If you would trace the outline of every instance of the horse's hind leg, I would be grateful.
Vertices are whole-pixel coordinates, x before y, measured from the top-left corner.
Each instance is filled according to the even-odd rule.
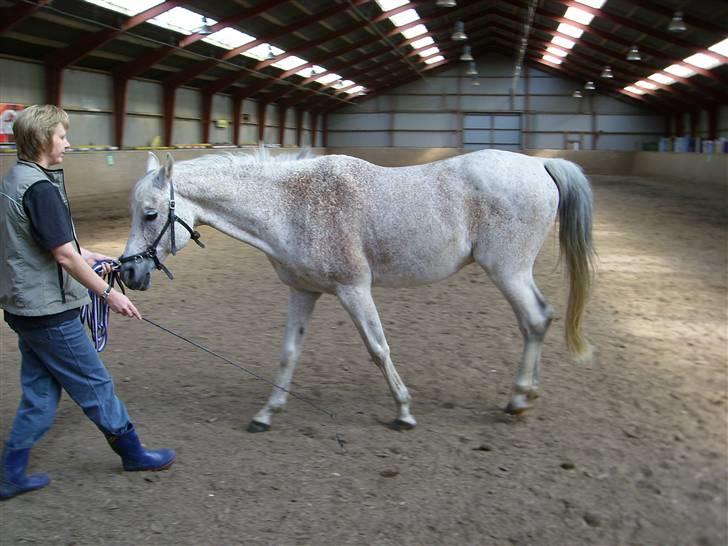
[[[406,387],[399,376],[390,357],[390,352],[376,307],[369,286],[342,286],[337,289],[337,295],[342,304],[350,315],[360,334],[374,362],[384,375],[398,408],[398,417],[392,424],[393,428],[404,430],[415,428],[416,421],[410,412],[410,396]]]
[[[514,380],[512,397],[505,411],[512,414],[520,414],[526,411],[530,406],[529,401],[536,398],[540,371],[540,361],[544,338],[552,319],[553,313],[552,309],[545,301],[533,279],[531,270],[517,272],[489,271],[491,278],[500,289],[513,308],[517,318],[520,330],[524,339],[524,348],[520,365]]]
[[[280,411],[285,404],[295,368],[303,346],[303,342],[309,321],[320,293],[314,293],[291,288],[289,296],[288,319],[280,360],[280,367],[274,384],[276,384],[267,403],[255,416],[247,428],[248,432],[258,432],[267,431],[270,427],[273,413]],[[282,387],[285,391],[277,387]]]

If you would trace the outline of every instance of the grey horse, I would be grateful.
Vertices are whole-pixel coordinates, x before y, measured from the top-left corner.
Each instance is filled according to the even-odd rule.
[[[574,358],[588,359],[592,348],[582,335],[582,320],[593,277],[592,202],[591,185],[578,166],[566,160],[538,158],[490,149],[418,166],[386,168],[352,157],[336,155],[297,159],[287,156],[269,157],[262,148],[256,155],[210,155],[175,164],[169,153],[163,166],[154,154],[149,155],[146,174],[135,185],[130,201],[132,224],[124,255],[134,257],[123,262],[121,278],[130,289],[148,290],[154,267],[165,269],[165,258],[197,235],[192,227],[205,224],[265,252],[282,282],[290,287],[287,322],[276,385],[266,405],[255,415],[247,430],[255,432],[269,430],[273,414],[283,409],[315,303],[322,294],[334,294],[352,318],[375,364],[383,372],[398,409],[392,426],[405,430],[417,424],[410,410],[411,396],[396,370],[371,291],[373,286],[406,287],[443,280],[476,261],[502,292],[514,310],[525,343],[507,412],[518,414],[526,411],[537,394],[542,346],[553,312],[533,280],[533,263],[558,215],[561,253],[567,267],[570,286],[565,326],[567,347]]]

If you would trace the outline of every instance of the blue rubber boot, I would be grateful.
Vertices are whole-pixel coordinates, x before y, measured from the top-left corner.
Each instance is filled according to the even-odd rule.
[[[165,448],[157,450],[148,450],[143,447],[131,422],[127,428],[126,432],[116,436],[111,435],[106,437],[109,444],[114,452],[118,454],[122,459],[123,467],[125,471],[158,471],[167,469],[176,461],[176,454],[174,450]]]
[[[0,500],[6,500],[18,495],[45,487],[49,484],[51,480],[47,474],[39,474],[27,475],[25,474],[28,464],[30,449],[24,449],[12,450],[5,447],[2,453],[2,457],[0,461]]]

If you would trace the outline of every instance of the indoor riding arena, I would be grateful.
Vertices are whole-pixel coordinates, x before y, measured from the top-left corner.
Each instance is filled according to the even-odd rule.
[[[93,325],[107,342],[99,353],[146,449],[173,448],[177,461],[163,472],[127,472],[99,429],[64,390],[51,429],[31,448],[27,474],[48,473],[48,486],[0,501],[0,545],[297,545],[330,546],[579,545],[720,546],[728,543],[728,4],[718,0],[18,0],[0,0],[0,201],[18,164],[17,121],[31,105],[56,104],[68,114],[68,149],[50,169],[62,168],[78,243],[114,259],[113,291],[125,290],[144,320],[112,313]],[[0,436],[7,441],[23,394],[19,334],[0,320]],[[4,487],[11,481],[5,448],[0,473]],[[17,212],[30,218],[24,199]]]

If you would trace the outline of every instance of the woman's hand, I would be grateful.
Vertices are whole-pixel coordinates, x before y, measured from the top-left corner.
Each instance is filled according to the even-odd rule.
[[[84,259],[91,267],[95,266],[97,262],[102,261],[104,262],[102,266],[102,276],[106,276],[113,270],[113,266],[114,258],[105,255],[97,252],[90,251],[82,247],[81,250],[81,254]]]
[[[122,293],[112,289],[107,299],[108,307],[114,312],[129,317],[141,320],[141,315],[132,302]]]

